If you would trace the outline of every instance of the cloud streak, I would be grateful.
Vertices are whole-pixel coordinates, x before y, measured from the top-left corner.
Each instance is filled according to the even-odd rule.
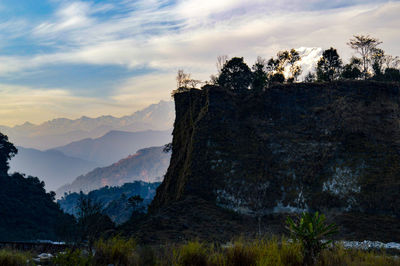
[[[115,66],[122,67],[131,72],[133,77],[116,81],[109,98],[100,100],[100,95],[92,95],[93,105],[113,103],[101,112],[116,114],[130,105],[132,111],[143,102],[149,103],[168,98],[169,92],[175,86],[174,79],[177,68],[183,68],[199,79],[207,79],[215,70],[215,58],[219,55],[244,56],[248,63],[252,64],[257,56],[271,57],[279,50],[302,46],[328,48],[332,46],[338,49],[343,58],[351,57],[351,51],[346,47],[346,43],[353,34],[370,34],[384,41],[382,46],[389,54],[400,55],[398,27],[400,23],[400,1],[308,1],[292,0],[274,1],[250,0],[246,1],[232,0],[182,0],[174,1],[160,0],[118,1],[106,2],[71,1],[55,1],[56,8],[51,16],[31,25],[16,17],[19,32],[27,32],[26,41],[36,46],[44,47],[45,52],[38,52],[25,55],[0,53],[0,78],[13,76],[16,80],[27,72],[39,70],[44,67],[73,64],[83,68],[87,66]],[[77,102],[73,109],[85,114],[89,111],[83,104],[84,100],[66,90],[61,94],[50,94],[67,116],[72,102]],[[28,97],[38,89],[25,84],[24,94]],[[2,90],[0,95],[23,95],[16,92]],[[142,76],[136,73],[137,69],[149,69]],[[0,113],[0,124],[6,108],[2,106]],[[87,78],[97,78],[95,74]]]

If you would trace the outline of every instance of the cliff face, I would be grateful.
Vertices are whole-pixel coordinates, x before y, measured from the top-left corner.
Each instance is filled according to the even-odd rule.
[[[294,84],[274,87],[265,92],[252,92],[237,93],[210,86],[203,90],[193,90],[175,95],[176,111],[171,164],[150,209],[154,210],[189,196],[196,196],[222,207],[249,215],[289,212],[298,212],[309,209],[333,213],[354,212],[368,214],[400,217],[400,135],[399,84],[387,84],[371,82],[341,82],[328,84]]]

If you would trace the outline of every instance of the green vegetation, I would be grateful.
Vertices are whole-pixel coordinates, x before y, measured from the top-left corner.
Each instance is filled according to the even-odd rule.
[[[316,212],[315,214],[303,213],[300,218],[296,222],[288,216],[287,221],[287,228],[291,234],[294,239],[299,241],[302,243],[304,255],[304,260],[307,265],[314,265],[321,251],[327,248],[329,244],[331,244],[333,240],[325,240],[338,232],[336,224],[331,224],[327,225],[325,222],[325,216]]]
[[[160,184],[159,182],[153,183],[149,183],[140,181],[136,181],[132,183],[126,183],[122,186],[118,187],[111,187],[107,186],[100,189],[91,191],[87,194],[81,193],[75,193],[65,194],[63,198],[57,201],[62,209],[67,213],[77,216],[78,206],[81,198],[89,199],[100,205],[101,212],[112,218],[110,219],[117,224],[122,224],[131,218],[132,214],[139,212],[145,212],[147,207],[155,195],[156,189]],[[137,198],[129,199],[138,195],[142,199],[141,201]],[[139,201],[130,202],[135,199]]]
[[[133,239],[126,239],[119,237],[115,237],[109,240],[100,240],[95,243],[96,253],[92,254],[81,249],[69,250],[59,254],[52,260],[52,265],[68,266],[77,265],[87,266],[92,265],[138,265],[210,266],[233,266],[237,265],[256,266],[282,266],[289,265],[296,266],[304,265],[303,246],[298,242],[290,241],[284,238],[280,239],[276,238],[251,240],[240,239],[225,245],[213,244],[197,241],[190,241],[184,244],[176,245],[172,244],[154,247],[137,245]],[[348,266],[377,265],[400,265],[400,261],[398,257],[388,255],[380,251],[365,251],[345,248],[339,244],[322,251],[315,264],[323,266],[338,265]],[[27,259],[27,253],[7,252],[21,258]],[[22,264],[9,264],[13,266]]]
[[[1,215],[0,224],[0,240],[25,240],[48,239],[54,240],[63,239],[70,233],[74,222],[72,217],[63,213],[59,207],[54,201],[55,192],[46,193],[44,188],[45,184],[36,177],[27,176],[17,173],[15,173],[10,176],[7,172],[8,168],[8,160],[17,153],[17,149],[8,140],[7,136],[0,133],[0,203],[0,211]]]
[[[0,252],[0,265],[9,266],[33,265],[35,264],[31,263],[30,263],[32,256],[33,255],[27,252],[23,252],[6,249],[1,249]]]

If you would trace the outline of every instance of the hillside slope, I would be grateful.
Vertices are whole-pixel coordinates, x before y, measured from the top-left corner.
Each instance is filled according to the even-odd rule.
[[[128,199],[133,196],[139,195],[143,198],[143,202],[138,206],[146,208],[154,197],[156,189],[159,186],[160,182],[152,183],[148,183],[141,181],[136,181],[132,183],[126,183],[119,187],[105,187],[89,192],[88,194],[72,193],[65,196],[61,199],[57,201],[63,211],[70,214],[75,215],[77,214],[77,207],[79,198],[83,196],[84,197],[92,199],[93,201],[101,204],[103,208],[103,213],[109,216],[117,225],[126,222],[131,216],[134,208],[129,204]]]
[[[149,131],[135,132],[111,131],[99,138],[93,139],[86,139],[71,143],[65,146],[54,148],[53,150],[59,151],[68,156],[78,158],[89,161],[95,162],[100,166],[107,166],[123,158],[124,158],[138,150],[148,147],[164,145],[171,142],[171,130],[161,131]]]
[[[65,192],[78,192],[82,191],[86,193],[105,186],[120,186],[126,183],[137,181],[143,181],[152,183],[162,181],[164,174],[165,174],[169,164],[171,154],[163,152],[163,147],[154,147],[150,148],[142,149],[136,153],[125,158],[107,167],[97,168],[87,174],[79,176],[70,184],[60,187],[56,192],[58,197],[63,196]]]
[[[10,162],[10,172],[18,172],[33,176],[40,176],[45,183],[45,187],[47,191],[54,191],[62,185],[66,183],[72,182],[75,177],[81,174],[89,172],[99,166],[98,164],[81,159],[67,156],[62,153],[62,152],[54,150],[46,151],[42,151],[34,149],[29,149],[21,147],[18,147],[18,153]]]
[[[155,214],[183,201],[188,197],[197,197],[217,206],[248,216],[281,215],[311,210],[322,211],[341,225],[341,233],[347,238],[364,238],[399,242],[400,222],[400,123],[400,102],[399,83],[355,82],[345,82],[279,85],[259,93],[252,91],[237,93],[217,87],[209,86],[202,90],[193,90],[175,95],[176,109],[176,118],[173,135],[173,146],[171,162],[165,178],[158,190],[150,209]]]

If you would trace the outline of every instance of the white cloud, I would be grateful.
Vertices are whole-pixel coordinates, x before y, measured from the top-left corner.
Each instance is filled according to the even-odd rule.
[[[24,120],[28,120],[46,116],[73,116],[78,114],[119,114],[123,111],[130,113],[136,109],[169,97],[169,93],[175,86],[175,74],[178,68],[183,68],[199,79],[206,79],[215,71],[215,60],[218,55],[244,56],[248,64],[252,64],[258,55],[268,57],[275,55],[278,50],[300,47],[336,47],[344,59],[351,56],[351,51],[345,44],[353,34],[370,34],[379,38],[384,42],[382,46],[389,54],[400,55],[398,27],[400,23],[400,2],[379,3],[368,1],[306,1],[294,0],[274,1],[250,0],[246,1],[232,0],[181,0],[175,5],[168,5],[166,0],[115,1],[107,4],[77,1],[63,1],[58,11],[49,19],[34,26],[30,38],[36,44],[51,46],[53,52],[23,56],[7,56],[3,54],[0,58],[0,76],[20,75],[25,71],[39,69],[44,66],[63,64],[115,65],[133,69],[140,67],[148,67],[155,69],[155,73],[135,77],[119,83],[108,100],[72,96],[67,90],[60,91],[39,90],[44,94],[34,94],[29,105],[23,97],[34,92],[31,88],[17,89],[12,91],[0,90],[0,125],[5,118],[5,111],[16,121],[26,112]],[[29,113],[30,107],[6,111],[14,104],[20,106],[37,106],[32,109],[37,111]],[[350,6],[334,9],[330,8],[344,5]],[[111,15],[101,16],[112,11]],[[21,101],[26,105],[18,105]]]

